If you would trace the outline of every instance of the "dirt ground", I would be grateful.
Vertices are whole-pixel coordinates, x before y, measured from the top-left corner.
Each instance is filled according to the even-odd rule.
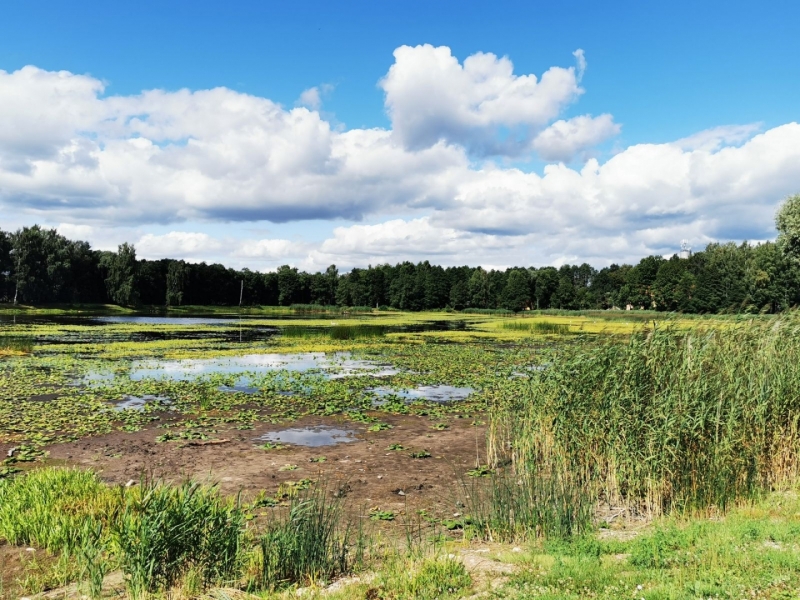
[[[477,454],[481,463],[485,462],[485,429],[473,426],[471,419],[453,419],[448,429],[441,431],[432,429],[430,420],[422,417],[381,415],[393,428],[369,433],[366,425],[321,418],[305,419],[286,425],[258,424],[254,430],[220,429],[215,436],[225,443],[196,445],[183,441],[157,443],[154,439],[165,431],[154,426],[134,433],[118,432],[48,447],[50,464],[74,465],[94,469],[109,483],[122,484],[147,476],[176,481],[189,477],[219,485],[222,493],[235,494],[241,491],[246,500],[263,490],[272,495],[282,482],[306,479],[323,479],[331,489],[340,489],[357,501],[385,510],[403,511],[405,507],[451,512],[459,497],[460,481],[465,471],[475,467]],[[264,442],[258,438],[268,432],[291,428],[313,427],[322,425],[354,430],[356,441],[316,447],[290,446],[275,450],[266,450],[256,447]],[[410,453],[427,449],[431,458],[411,458]],[[389,444],[402,444],[403,450],[387,450]],[[296,465],[296,469],[286,471],[286,465]],[[325,462],[311,462],[322,456]]]

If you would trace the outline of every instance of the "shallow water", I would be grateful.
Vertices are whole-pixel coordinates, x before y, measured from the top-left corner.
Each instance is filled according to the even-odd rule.
[[[156,403],[163,406],[168,405],[172,403],[170,399],[164,396],[146,395],[138,396],[128,395],[123,398],[123,400],[115,404],[114,409],[119,411],[128,409],[141,410],[148,404],[152,404]]]
[[[379,397],[387,397],[392,396],[402,398],[408,402],[412,402],[416,400],[427,400],[435,402],[447,402],[463,400],[470,396],[475,390],[469,387],[459,387],[447,385],[434,385],[424,386],[425,385],[410,389],[398,390],[383,386],[370,389],[368,391]],[[387,401],[378,399],[373,403],[378,406],[383,404]]]
[[[332,378],[336,378],[360,375],[368,375],[379,377],[396,374],[398,370],[364,360],[352,359],[349,353],[338,353],[331,355],[319,352],[292,354],[254,354],[203,359],[163,360],[149,360],[133,361],[130,373],[130,379],[135,380],[150,378],[189,381],[213,374],[234,375],[248,373],[256,374],[282,370],[301,372],[322,371]]]
[[[361,441],[355,437],[356,431],[326,426],[315,426],[317,427],[294,428],[290,428],[275,432],[270,432],[263,435],[258,438],[259,441],[264,441],[305,446],[314,447]]]
[[[114,324],[131,324],[154,325],[225,325],[239,323],[239,319],[227,318],[205,317],[172,317],[150,316],[104,316],[100,317],[92,317],[88,320],[95,322]]]
[[[247,385],[248,380],[246,378],[242,378],[236,382],[233,386],[222,385],[217,388],[220,391],[224,392],[233,393],[256,394],[261,390],[258,388]]]

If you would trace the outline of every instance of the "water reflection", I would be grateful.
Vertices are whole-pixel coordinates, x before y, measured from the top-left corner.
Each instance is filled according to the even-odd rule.
[[[330,355],[320,352],[293,354],[256,354],[200,359],[164,360],[150,360],[133,361],[129,379],[140,380],[149,378],[187,381],[213,374],[233,375],[249,373],[256,374],[282,370],[300,372],[311,372],[318,371],[331,378],[365,375],[380,377],[393,375],[399,372],[395,369],[369,361],[351,358],[349,353],[337,353]]]
[[[315,447],[360,441],[355,435],[356,431],[326,426],[314,426],[316,427],[294,428],[290,428],[279,431],[266,433],[258,438],[259,441],[268,441],[270,442]]]
[[[416,400],[425,400],[444,403],[454,401],[463,400],[470,396],[475,390],[469,387],[459,387],[447,385],[423,385],[415,388],[398,390],[382,386],[367,390],[380,398],[385,398],[384,400],[379,399],[374,401],[375,406],[379,406],[386,403],[386,398],[395,397],[401,398],[407,402],[412,402]]]

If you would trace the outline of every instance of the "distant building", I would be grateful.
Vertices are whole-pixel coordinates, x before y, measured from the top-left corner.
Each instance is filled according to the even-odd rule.
[[[680,259],[687,259],[691,257],[692,251],[687,239],[683,239],[681,243],[681,247],[680,251],[678,255]]]

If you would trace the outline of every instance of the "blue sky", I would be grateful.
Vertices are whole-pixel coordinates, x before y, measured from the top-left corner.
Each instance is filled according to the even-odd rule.
[[[768,239],[775,207],[786,194],[800,191],[794,127],[800,111],[800,39],[796,34],[800,5],[795,2],[550,2],[546,3],[408,2],[152,2],[123,3],[29,1],[0,4],[0,91],[0,126],[16,130],[0,140],[0,219],[7,229],[39,221],[107,248],[125,240],[136,242],[143,256],[170,255],[269,269],[285,262],[312,269],[331,261],[346,267],[369,262],[425,259],[450,264],[551,264],[584,260],[600,265],[668,251],[685,237],[698,246],[720,238]],[[513,74],[489,91],[481,92],[479,78],[461,82],[460,93],[431,110],[448,88],[426,87],[432,53],[411,52],[401,61],[392,54],[400,47],[427,45],[448,50],[459,68],[475,53],[490,53],[513,62]],[[218,105],[245,96],[280,104],[283,134],[258,119],[259,107],[245,108],[231,125],[240,136],[187,124],[180,130],[104,129],[110,118],[125,124],[137,116],[162,123],[191,113],[195,123],[214,119]],[[537,99],[516,91],[520,76],[543,74],[553,67],[573,70],[575,91],[548,96],[558,111],[547,116],[521,105]],[[103,83],[89,91],[81,87],[62,114],[51,109],[58,70]],[[152,157],[123,172],[132,157],[111,154],[111,143],[147,137],[171,156]],[[184,88],[193,92],[223,87],[232,95],[191,108],[170,94]],[[288,125],[304,91],[315,88],[320,102],[304,103],[314,116],[304,125]],[[392,139],[371,140],[356,154],[347,154],[351,137],[377,128]],[[312,127],[311,120],[343,138],[298,134],[291,126]],[[369,165],[368,157],[382,155],[377,143],[404,172]],[[394,87],[378,86],[395,64],[404,68]],[[44,112],[56,137],[31,129]],[[147,102],[135,100],[145,90],[165,90],[165,97]],[[178,152],[189,139],[202,143],[190,159]],[[478,108],[493,98],[503,101],[499,114]],[[18,73],[26,66],[37,67],[36,86]],[[501,144],[509,130],[521,140],[512,150]],[[219,156],[238,156],[221,176]],[[548,130],[573,151],[554,150]],[[573,53],[581,48],[587,65],[583,74]],[[573,121],[582,116],[608,115],[607,121]],[[330,150],[321,180],[320,153]],[[497,61],[488,67],[497,78],[504,66]],[[338,161],[347,161],[352,170],[337,174]],[[436,113],[420,124],[413,120],[427,111]],[[214,146],[202,163],[196,154]],[[551,129],[557,121],[575,126]],[[74,159],[77,146],[86,157]]]

